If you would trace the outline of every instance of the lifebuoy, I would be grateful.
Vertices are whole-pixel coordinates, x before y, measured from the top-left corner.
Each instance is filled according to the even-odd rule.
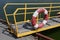
[[[44,8],[40,8],[36,10],[33,15],[32,18],[31,22],[34,27],[37,28],[41,28],[42,27],[47,23],[48,19],[48,11]],[[36,17],[37,19],[38,14],[41,14],[39,13],[44,13],[44,20],[39,24],[35,23],[37,22]]]

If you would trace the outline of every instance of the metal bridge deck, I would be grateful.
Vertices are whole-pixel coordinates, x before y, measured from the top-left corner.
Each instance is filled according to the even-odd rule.
[[[31,31],[32,29],[33,31],[33,27],[31,23],[26,23],[24,24],[18,24],[18,33],[22,33]],[[50,26],[54,26],[60,23],[60,18],[52,18],[48,20],[48,22],[43,28],[49,27]],[[11,28],[13,28],[15,32],[16,30],[15,29],[15,25],[13,23],[11,26]],[[37,23],[39,24],[41,21],[41,20]]]
[[[0,23],[0,40],[28,40],[29,39],[29,40],[33,40],[34,38],[33,36],[30,35],[30,36],[22,37],[22,38],[16,39],[15,37],[8,33],[8,32],[3,33],[3,30],[5,30],[7,28],[7,26],[1,23]],[[18,28],[19,28],[18,33],[22,34],[21,33],[32,31],[32,34],[34,32],[40,31],[40,29],[39,30],[36,30],[34,31],[34,30],[32,31],[32,27],[30,23],[28,23],[27,24],[25,23],[25,24],[22,24],[22,25],[18,24]],[[48,29],[50,27],[57,25],[57,24],[60,24],[60,18],[53,18],[49,20],[48,23],[43,28],[41,28],[43,32],[45,29],[44,28],[47,28]],[[12,28],[16,31],[15,28],[14,24],[11,25]],[[23,27],[22,25],[24,25]],[[41,22],[41,21],[39,23]],[[48,27],[48,28],[47,27]],[[13,38],[14,37],[14,38]]]
[[[6,31],[4,33],[3,31],[8,27],[0,22],[0,40],[33,40],[35,38],[31,35],[20,38],[15,38],[17,37],[13,35]]]

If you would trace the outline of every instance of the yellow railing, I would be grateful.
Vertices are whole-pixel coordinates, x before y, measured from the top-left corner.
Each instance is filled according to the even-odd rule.
[[[35,10],[39,8],[42,8],[42,7],[45,8],[47,9],[48,7],[49,11],[48,9],[49,15],[50,18],[50,14],[51,12],[60,11],[60,10],[52,10],[52,8],[60,8],[59,4],[60,6],[60,3],[8,3],[3,7],[6,18],[8,25],[10,25],[10,23],[8,19],[8,16],[13,16],[14,18],[14,22],[16,29],[16,33],[17,31],[16,35],[18,33],[18,29],[17,24],[19,24],[23,22],[24,22],[28,21],[26,19],[26,14],[33,14],[35,12],[27,12],[27,10]],[[24,8],[17,8],[12,14],[8,14],[6,10],[6,7],[10,5],[17,5],[15,6],[19,5],[22,6],[20,5],[24,5]],[[24,14],[24,21],[17,22],[16,19],[16,15],[22,15],[20,14]],[[28,7],[28,5],[33,5],[31,6],[36,5],[44,5],[41,7],[40,6],[38,7],[39,6],[35,7]],[[20,13],[17,14],[18,9],[19,10],[24,10],[24,12],[19,14]],[[37,22],[39,20],[38,16],[37,18]],[[50,5],[48,6],[44,6],[45,5]],[[55,6],[55,4],[57,5],[59,6]],[[54,6],[53,7],[53,5],[54,5]],[[40,13],[40,15],[41,15],[41,14]],[[9,28],[10,28],[10,27],[9,26]]]

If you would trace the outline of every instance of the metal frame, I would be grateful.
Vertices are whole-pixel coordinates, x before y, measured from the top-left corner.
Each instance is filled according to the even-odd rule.
[[[17,11],[20,10],[24,10],[25,11],[24,14],[24,22],[27,22],[26,18],[26,14],[29,14],[33,13],[34,12],[29,12],[27,13],[27,9],[31,10],[29,9],[33,10],[41,7],[35,7],[31,8],[33,7],[29,8],[28,9],[27,5],[37,5],[37,4],[41,5],[45,5],[49,4],[51,6],[47,7],[42,7],[45,8],[49,8],[50,9],[49,12],[49,18],[51,18],[50,15],[50,13],[56,11],[60,11],[60,10],[52,10],[52,8],[60,8],[60,6],[53,6],[53,4],[60,4],[60,3],[6,3],[4,7],[3,6],[4,13],[6,17],[6,20],[9,26],[7,27],[10,29],[11,33],[14,33],[17,37],[21,37],[27,35],[34,33],[39,32],[53,28],[59,27],[60,25],[60,24],[54,26],[50,26],[46,28],[43,28],[31,31],[22,33],[20,33],[22,34],[18,33],[18,29],[17,24],[21,24],[22,22],[23,21],[17,22],[16,21],[16,16],[14,15],[20,15],[24,13],[17,14]],[[6,7],[10,5],[24,5],[26,7],[22,8],[18,8],[13,12],[15,13],[9,14],[7,14],[6,11]],[[14,25],[15,23],[16,32],[15,32],[13,31],[15,30],[11,29],[9,19],[8,21],[8,16],[12,16],[11,15],[14,17],[14,23],[15,21]],[[37,16],[37,23],[39,19]],[[55,17],[54,15],[53,17]],[[40,19],[41,19],[41,18],[40,17]]]

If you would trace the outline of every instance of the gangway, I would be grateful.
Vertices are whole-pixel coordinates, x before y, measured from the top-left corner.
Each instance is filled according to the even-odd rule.
[[[3,6],[4,13],[6,17],[6,20],[8,24],[9,32],[13,33],[14,34],[18,37],[20,37],[28,35],[39,32],[47,30],[58,27],[60,27],[60,19],[57,15],[58,12],[60,12],[60,3],[6,3],[4,7]],[[34,30],[32,29],[33,27],[31,24],[30,20],[31,20],[32,15],[37,8],[42,8],[42,7],[47,9],[49,13],[49,18],[48,22],[43,28],[39,28]],[[12,13],[11,14],[7,13],[6,7],[7,8],[9,6],[15,6],[13,7],[17,6],[19,5],[18,9],[17,7],[16,10]],[[36,18],[38,25],[41,21],[42,19],[43,21],[43,16],[42,18],[43,14],[40,14],[37,18],[37,20]],[[10,23],[9,18],[9,16],[13,16],[14,23]],[[17,18],[17,16],[18,16],[22,18]],[[22,15],[24,17],[21,17]],[[19,21],[16,20],[19,19]],[[22,21],[20,20],[23,19]],[[19,10],[19,14],[18,12]],[[22,7],[21,8],[21,6],[22,6]],[[19,7],[20,7],[20,8],[19,9]],[[52,14],[53,14],[53,15],[52,16]]]

